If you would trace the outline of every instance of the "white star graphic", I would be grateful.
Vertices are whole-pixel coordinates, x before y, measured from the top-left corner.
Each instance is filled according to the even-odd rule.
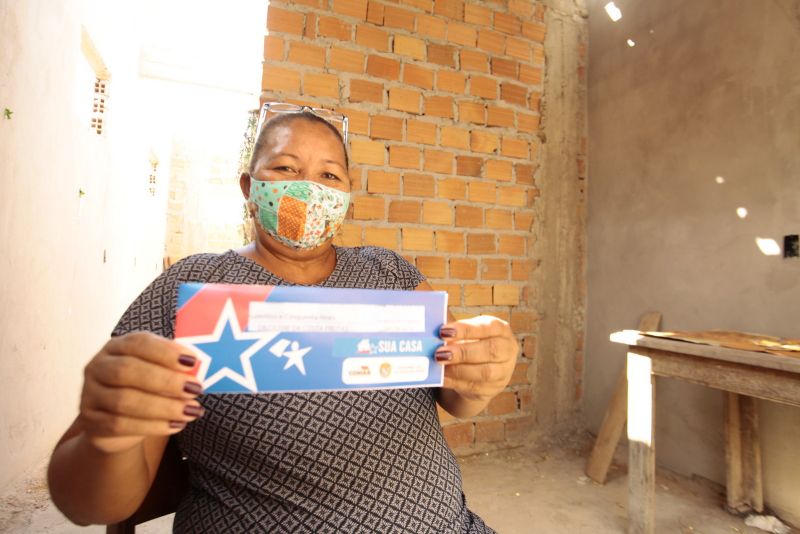
[[[292,350],[284,351],[283,356],[287,357],[287,361],[283,368],[284,371],[293,366],[297,368],[305,377],[306,373],[303,358],[311,349],[311,347],[307,347],[299,350],[299,344],[293,341],[291,346]]]
[[[228,299],[225,304],[212,333],[207,335],[179,338],[175,340],[181,343],[192,345],[200,362],[197,378],[201,381],[205,390],[225,377],[230,379],[253,392],[257,392],[257,386],[251,362],[252,356],[256,353],[278,334],[278,332],[243,332],[237,318],[232,300]],[[232,333],[236,340],[254,340],[255,342],[239,355],[244,375],[240,374],[227,367],[222,368],[209,377],[205,376],[209,368],[212,358],[196,346],[197,344],[210,343],[219,341],[227,323],[230,323]]]

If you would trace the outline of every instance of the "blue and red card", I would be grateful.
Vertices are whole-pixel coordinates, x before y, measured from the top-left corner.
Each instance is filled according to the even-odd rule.
[[[321,288],[317,287],[184,283],[179,286],[174,339],[198,357],[198,363],[194,370],[206,393],[295,392],[442,386],[444,368],[434,360],[435,349],[443,343],[438,336],[439,327],[446,321],[447,293],[437,292]]]

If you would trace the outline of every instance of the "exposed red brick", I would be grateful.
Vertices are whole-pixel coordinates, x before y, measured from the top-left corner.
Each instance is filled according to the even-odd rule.
[[[527,362],[520,362],[516,364],[516,365],[510,381],[508,386],[513,386],[526,385],[530,383],[528,376],[529,369],[531,364]]]
[[[500,393],[491,400],[487,409],[487,412],[491,415],[507,415],[516,412],[517,408],[517,398],[514,392],[505,391]]]
[[[448,425],[443,428],[445,438],[450,448],[456,450],[471,446],[474,442],[474,423],[470,422],[465,422],[463,423],[457,423]]]
[[[475,441],[478,443],[495,443],[504,441],[505,437],[504,425],[505,427],[504,421],[480,421],[476,423],[475,430]]]
[[[456,67],[455,56],[456,58],[456,50],[455,46],[430,43],[427,46],[427,60],[432,63],[449,67]]]

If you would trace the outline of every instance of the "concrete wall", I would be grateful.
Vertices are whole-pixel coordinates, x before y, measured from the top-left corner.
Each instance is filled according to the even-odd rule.
[[[613,24],[603,11],[604,1],[593,1],[590,6],[589,115],[592,190],[589,205],[588,329],[585,412],[594,429],[598,427],[624,357],[621,348],[607,341],[609,332],[636,326],[640,313],[652,309],[664,313],[664,329],[734,329],[800,338],[800,260],[764,255],[755,244],[757,236],[782,242],[782,235],[800,232],[800,42],[800,1],[780,0],[774,2],[663,0],[644,1],[618,0],[624,18]],[[660,379],[657,406],[657,458],[661,464],[684,473],[693,473],[724,482],[721,392]],[[800,523],[800,465],[794,452],[800,447],[800,409],[761,404],[765,491],[768,505],[795,524]],[[745,219],[736,215],[739,206],[748,210]]]
[[[536,369],[535,396],[537,429],[544,432],[557,431],[577,423],[576,412],[583,394],[584,332],[586,296],[586,133],[586,57],[588,33],[584,1],[552,0],[548,2],[547,19],[548,32],[545,47],[547,61],[542,136],[544,140],[544,164],[540,179],[543,202],[538,206],[535,251],[540,266],[534,274],[535,290],[533,297],[540,316],[536,347]]]

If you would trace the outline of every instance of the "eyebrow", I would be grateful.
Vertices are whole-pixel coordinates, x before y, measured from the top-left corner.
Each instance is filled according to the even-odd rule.
[[[296,160],[301,159],[296,155],[291,153],[285,152],[280,152],[272,155],[272,158],[276,158],[278,157],[285,156],[290,157]],[[341,163],[334,160],[327,159],[322,162],[336,165],[346,170],[347,168]]]
[[[276,153],[272,154],[272,158],[273,157],[287,156],[297,160],[301,159],[296,155],[291,153],[283,152],[278,152],[280,153]]]
[[[343,169],[347,170],[346,169],[346,167],[339,162],[338,162],[334,160],[324,160],[325,163],[329,163],[332,164],[337,165]]]

